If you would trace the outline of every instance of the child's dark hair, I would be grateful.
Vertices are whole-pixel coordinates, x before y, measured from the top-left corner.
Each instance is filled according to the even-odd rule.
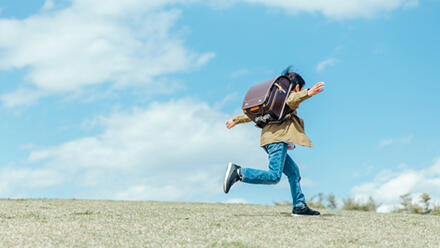
[[[293,88],[297,87],[295,86],[298,85],[301,90],[304,87],[305,83],[304,79],[297,73],[292,71],[292,66],[288,66],[280,75],[287,76],[293,84]]]

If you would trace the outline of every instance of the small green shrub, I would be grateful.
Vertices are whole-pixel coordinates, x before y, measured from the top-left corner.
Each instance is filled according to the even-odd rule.
[[[425,214],[429,214],[432,210],[430,208],[430,202],[429,202],[431,199],[430,195],[426,193],[423,193],[421,196],[423,207],[422,211],[424,211],[421,213]]]
[[[327,197],[327,203],[328,201],[327,208],[331,209],[335,209],[337,208],[336,199],[334,194],[329,194]]]
[[[414,203],[410,193],[405,194],[400,196],[401,201],[400,203],[401,207],[395,210],[394,212],[402,213],[423,214],[430,214],[434,212],[435,206],[433,210],[430,206],[430,202],[431,198],[429,194],[425,193],[424,192],[421,196],[421,202],[422,206],[419,205]]]
[[[312,208],[319,209],[326,209],[324,208],[335,209],[336,207],[336,202],[335,195],[331,194],[325,198],[325,195],[322,193],[318,193],[318,194],[311,197],[310,199],[306,200],[307,205]],[[292,206],[292,202],[291,201],[287,201],[283,200],[285,201],[273,201],[274,205],[279,206]],[[328,199],[327,200],[327,204],[325,204],[325,199]]]
[[[440,205],[435,205],[437,206],[434,206],[431,212],[432,215],[440,215]]]
[[[324,204],[324,195],[323,193],[319,193],[319,194],[313,196],[308,200],[306,201],[308,206],[312,208],[320,209],[324,209],[326,208]]]
[[[345,200],[343,200],[343,209],[346,210],[365,211],[376,211],[380,204],[377,204],[371,196],[370,196],[368,201],[365,203],[361,203],[357,201],[352,198],[348,198]]]
[[[273,202],[275,206],[292,206],[292,202],[287,201],[283,200],[285,201],[275,201]]]

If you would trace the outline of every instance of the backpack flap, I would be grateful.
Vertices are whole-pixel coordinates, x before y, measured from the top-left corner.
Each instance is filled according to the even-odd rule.
[[[243,110],[248,110],[255,107],[259,106],[265,103],[266,99],[269,95],[270,90],[275,80],[276,79],[272,79],[255,85],[250,88],[247,93],[244,99],[242,107]]]
[[[249,89],[244,99],[242,107],[245,114],[260,127],[265,127],[263,126],[271,121],[283,119],[283,114],[285,107],[285,102],[292,88],[290,80],[287,77],[281,76],[276,78],[275,78],[253,86]]]

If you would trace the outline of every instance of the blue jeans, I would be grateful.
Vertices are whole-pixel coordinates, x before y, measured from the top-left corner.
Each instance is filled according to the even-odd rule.
[[[287,176],[289,181],[293,204],[293,207],[297,207],[301,208],[305,206],[305,198],[300,186],[300,178],[301,180],[299,169],[297,165],[287,153],[288,143],[281,142],[269,144],[263,147],[268,154],[269,158],[269,170],[267,171],[248,168],[241,168],[240,173],[242,177],[242,181],[246,183],[257,184],[275,184],[279,182],[283,173]]]

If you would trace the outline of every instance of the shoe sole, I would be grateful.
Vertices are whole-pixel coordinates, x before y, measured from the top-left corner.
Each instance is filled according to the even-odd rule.
[[[223,189],[225,193],[229,193],[226,190],[226,184],[232,168],[232,162],[229,162],[228,165],[225,176],[224,181]]]
[[[305,215],[295,214],[291,214],[291,216],[296,217],[304,217],[308,216],[313,217],[319,217],[322,215]]]

